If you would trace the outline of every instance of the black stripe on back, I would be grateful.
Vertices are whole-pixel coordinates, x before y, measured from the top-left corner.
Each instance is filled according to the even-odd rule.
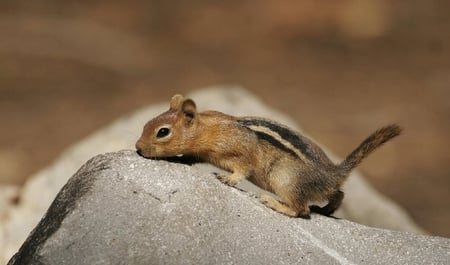
[[[309,143],[306,142],[294,132],[290,130],[290,129],[263,119],[245,119],[241,120],[237,120],[240,124],[246,127],[251,126],[258,126],[265,127],[279,134],[280,137],[291,144],[307,157],[313,159],[314,155],[310,147]],[[278,141],[274,138],[272,136],[268,135],[280,145],[281,145],[286,149],[293,151],[283,145]],[[278,147],[280,146],[273,144]]]
[[[296,153],[292,150],[288,148],[279,141],[270,135],[263,132],[257,131],[252,130],[256,135],[258,139],[264,140],[268,142],[272,145],[296,157],[298,157]],[[249,129],[251,130],[250,127]]]

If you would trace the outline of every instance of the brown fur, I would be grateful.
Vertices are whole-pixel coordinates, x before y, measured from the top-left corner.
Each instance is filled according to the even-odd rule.
[[[368,154],[385,142],[399,134],[401,130],[398,126],[392,125],[382,128],[371,135],[340,164],[336,166],[319,147],[310,140],[280,124],[269,120],[253,117],[236,117],[213,111],[197,112],[195,103],[191,99],[186,99],[179,95],[175,95],[171,100],[170,109],[147,123],[144,128],[142,135],[136,144],[137,152],[145,157],[151,158],[184,155],[195,156],[207,162],[231,172],[229,176],[218,176],[221,181],[232,186],[236,185],[240,180],[247,178],[258,186],[277,195],[281,200],[265,195],[260,197],[261,202],[278,212],[294,217],[299,216],[308,217],[311,210],[326,215],[332,214],[340,205],[344,196],[340,188],[342,184],[352,169],[358,165]],[[309,202],[325,199],[329,203],[324,207],[312,206],[308,208]]]

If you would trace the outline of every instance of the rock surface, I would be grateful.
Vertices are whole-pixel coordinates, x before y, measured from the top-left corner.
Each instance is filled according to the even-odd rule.
[[[68,182],[59,193],[44,217],[8,264],[206,264],[429,264],[447,264],[450,259],[450,239],[370,228],[347,221],[315,215],[309,220],[286,217],[267,208],[250,194],[227,186],[216,180],[212,174],[205,174],[196,166],[149,160],[139,157],[133,150],[97,156],[85,164]]]
[[[32,229],[38,222],[60,189],[71,175],[90,158],[100,153],[112,152],[123,149],[133,149],[135,141],[139,136],[146,121],[169,108],[167,103],[152,106],[135,112],[126,117],[120,119],[70,147],[57,161],[28,179],[20,194],[18,205],[11,205],[1,210],[3,216],[0,220],[0,264],[4,264],[17,250]],[[400,207],[373,189],[358,172],[354,171],[343,186],[346,196],[340,209],[336,214],[337,216],[372,226],[419,233],[423,233],[422,229],[418,227]],[[300,128],[290,119],[281,113],[266,106],[253,95],[241,88],[227,86],[210,88],[187,95],[195,99],[200,110],[214,109],[234,115],[252,115],[266,117],[273,119],[297,129]]]

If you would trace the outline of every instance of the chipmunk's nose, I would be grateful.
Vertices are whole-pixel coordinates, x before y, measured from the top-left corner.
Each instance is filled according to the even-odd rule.
[[[142,156],[143,158],[142,151],[141,149],[137,149],[136,151],[138,155]]]
[[[136,150],[139,155],[143,156],[142,151],[143,147],[142,146],[143,144],[141,140],[140,139],[136,142],[135,146]]]

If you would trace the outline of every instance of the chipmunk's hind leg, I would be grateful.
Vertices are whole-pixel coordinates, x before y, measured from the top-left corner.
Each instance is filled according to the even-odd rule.
[[[310,206],[310,211],[315,212],[323,215],[328,216],[332,215],[339,207],[341,204],[344,197],[344,193],[342,191],[338,190],[337,191],[331,194],[328,199],[329,201],[327,205],[323,207],[321,207],[314,205]]]
[[[278,212],[286,215],[291,217],[295,217],[310,218],[310,209],[305,205],[298,205],[289,201],[287,203],[283,202],[280,201],[269,195],[268,195],[262,194],[264,195],[260,195],[260,201],[268,207]]]

